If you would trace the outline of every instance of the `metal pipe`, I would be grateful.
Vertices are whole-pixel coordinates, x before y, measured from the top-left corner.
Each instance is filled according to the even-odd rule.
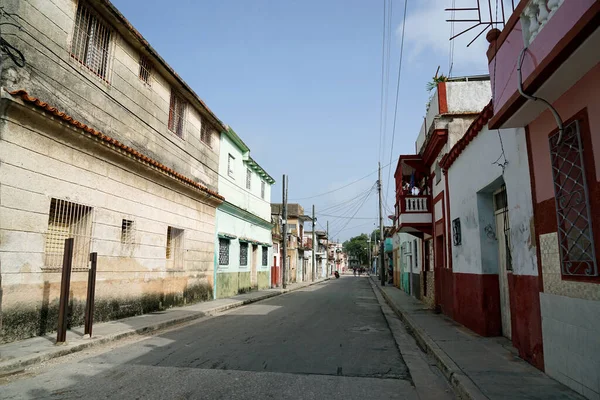
[[[527,46],[525,46],[522,50],[519,56],[519,60],[517,69],[518,75],[518,90],[521,96],[522,96],[529,100],[536,101],[540,101],[544,103],[549,109],[553,115],[555,119],[558,126],[559,131],[559,135],[556,142],[557,146],[561,141],[563,135],[564,129],[562,120],[556,109],[552,105],[551,103],[544,99],[536,96],[530,95],[524,92],[522,85],[522,65]]]

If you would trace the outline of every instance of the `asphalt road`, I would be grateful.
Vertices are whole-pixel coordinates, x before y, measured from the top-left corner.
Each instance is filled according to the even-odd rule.
[[[40,398],[65,399],[77,398],[166,399],[415,399],[421,398],[442,399],[453,398],[449,387],[403,329],[399,321],[389,321],[391,313],[385,314],[367,279],[348,276],[276,297],[151,336],[138,338],[55,361],[0,384],[0,399]],[[402,354],[408,354],[409,362],[405,362]]]

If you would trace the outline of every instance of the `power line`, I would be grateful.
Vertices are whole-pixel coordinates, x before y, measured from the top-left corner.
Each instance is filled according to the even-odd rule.
[[[404,11],[402,28],[401,41],[400,55],[398,69],[397,88],[396,93],[393,126],[391,147],[390,150],[390,159],[389,164],[393,163],[392,162],[394,144],[397,116],[399,93],[401,73],[403,61],[403,51],[405,32],[407,9],[407,4],[408,0],[405,0],[404,7]],[[387,194],[389,191],[389,184],[391,173],[391,167],[388,171],[387,185],[386,192]]]
[[[385,57],[385,49],[387,28],[386,27],[386,0],[383,0],[383,17],[382,40],[382,50],[381,73],[381,82],[380,105],[380,131],[379,140],[378,155],[378,159],[381,159],[381,155],[383,132],[383,121],[384,99],[384,95]]]
[[[368,195],[357,209],[350,219],[348,219],[347,223],[339,230],[336,232],[334,236],[339,234],[340,232],[344,230],[344,229],[355,217],[355,216],[365,203],[366,201],[369,197],[372,192],[371,193],[370,191],[369,196]]]
[[[359,182],[378,172],[378,170],[376,170],[356,180],[345,185],[329,191],[315,195],[301,198],[296,198],[289,201],[296,201],[310,199],[317,197],[320,197],[340,190]],[[387,164],[381,168],[386,168],[391,164]]]

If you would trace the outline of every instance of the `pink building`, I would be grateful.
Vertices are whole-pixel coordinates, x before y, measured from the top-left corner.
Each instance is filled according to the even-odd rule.
[[[487,53],[492,84],[494,113],[488,124],[490,129],[525,128],[533,205],[534,246],[537,254],[537,272],[529,275],[511,274],[509,281],[513,341],[521,356],[551,376],[589,398],[600,398],[600,274],[597,258],[600,253],[600,53],[600,2],[595,0],[521,0],[502,31],[492,30],[487,35],[490,45]]]

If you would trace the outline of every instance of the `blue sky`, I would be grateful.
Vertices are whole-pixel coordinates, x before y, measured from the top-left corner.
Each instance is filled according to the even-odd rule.
[[[117,7],[165,59],[223,121],[233,127],[251,149],[251,154],[277,181],[273,188],[272,202],[281,202],[281,174],[289,175],[289,201],[301,203],[308,213],[314,203],[318,211],[348,200],[347,207],[331,208],[329,214],[350,218],[362,197],[349,201],[372,187],[377,177],[375,173],[364,179],[327,195],[312,197],[349,184],[376,170],[379,156],[383,13],[383,0],[178,0],[167,3],[163,0],[112,0]],[[440,65],[440,72],[448,75],[450,24],[444,21],[450,16],[443,9],[451,6],[453,0],[408,0],[403,61],[391,174],[388,186],[388,167],[382,173],[388,215],[393,209],[393,174],[398,155],[412,153],[428,99],[426,85]],[[383,148],[382,166],[389,164],[404,1],[392,0],[392,28],[390,45],[387,126]],[[340,241],[375,228],[377,213],[377,197],[374,191],[355,216],[368,219],[355,219],[320,216],[318,230],[329,220],[331,237]],[[467,49],[466,44],[474,35],[465,35],[469,38],[456,40],[452,76],[487,74],[485,50],[487,44],[483,36]],[[456,6],[472,6],[475,0],[456,0]]]

